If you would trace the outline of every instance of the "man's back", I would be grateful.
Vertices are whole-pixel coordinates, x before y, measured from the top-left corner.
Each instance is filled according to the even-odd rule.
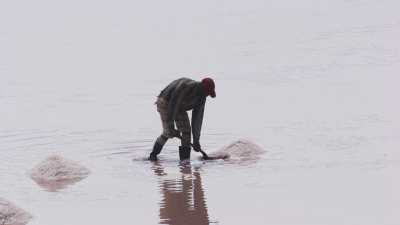
[[[185,110],[185,111],[190,110],[204,103],[204,100],[206,97],[203,92],[201,85],[201,83],[188,78],[180,78],[170,83],[167,87],[162,90],[159,96],[171,104],[170,108],[174,108],[179,107],[178,111]]]

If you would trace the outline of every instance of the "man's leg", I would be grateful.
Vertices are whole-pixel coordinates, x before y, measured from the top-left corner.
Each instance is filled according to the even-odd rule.
[[[178,129],[182,134],[181,142],[181,146],[179,148],[179,152],[180,160],[190,159],[190,154],[191,146],[190,148],[191,138],[191,128],[189,118],[187,112],[183,112],[179,113],[176,118],[176,124]]]
[[[156,103],[157,105],[157,111],[159,112],[162,124],[163,129],[163,133],[157,138],[154,144],[152,152],[150,154],[149,158],[152,162],[157,160],[157,156],[161,151],[163,147],[169,138],[171,138],[169,132],[168,134],[167,115],[167,104],[164,100],[159,98]]]
[[[152,152],[150,154],[149,159],[152,161],[156,161],[157,159],[157,155],[160,154],[161,151],[166,142],[167,142],[168,138],[162,134],[156,140],[153,146]]]

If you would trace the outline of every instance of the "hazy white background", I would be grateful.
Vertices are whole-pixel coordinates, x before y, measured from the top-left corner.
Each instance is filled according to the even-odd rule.
[[[207,76],[215,77],[217,98],[208,100],[203,128],[202,143],[205,150],[211,152],[237,138],[249,138],[267,151],[258,163],[245,166],[227,163],[202,163],[194,159],[194,165],[200,166],[210,220],[222,224],[271,224],[394,225],[399,223],[400,198],[398,177],[400,165],[400,108],[398,103],[400,76],[400,2],[395,0],[318,0],[284,1],[279,0],[225,1],[153,1],[91,1],[87,0],[53,1],[48,0],[24,1],[0,0],[0,160],[0,195],[32,213],[36,217],[30,224],[50,225],[129,224],[154,224],[158,222],[160,192],[150,164],[136,160],[147,155],[161,130],[158,115],[153,104],[159,91],[173,79],[185,76],[197,79]],[[56,193],[44,191],[29,179],[26,172],[52,152],[78,161],[92,170],[92,175],[82,182]],[[171,141],[160,157],[168,163],[163,166],[177,176],[177,142]]]

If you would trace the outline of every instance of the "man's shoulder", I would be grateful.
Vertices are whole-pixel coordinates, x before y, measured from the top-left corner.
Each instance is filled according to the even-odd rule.
[[[196,82],[196,81],[190,78],[186,77],[182,77],[180,78],[175,80],[174,82],[182,82],[187,83]]]
[[[178,86],[187,88],[187,87],[191,88],[189,87],[194,87],[198,85],[200,83],[192,79],[185,77],[181,77],[183,78],[180,78],[172,82],[174,83]]]

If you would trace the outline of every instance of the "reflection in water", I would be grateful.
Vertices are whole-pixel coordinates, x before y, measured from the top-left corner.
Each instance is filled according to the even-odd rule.
[[[68,179],[60,180],[50,181],[42,179],[32,178],[39,186],[50,192],[56,192],[78,182],[82,180],[84,178],[80,178]],[[0,224],[1,225],[1,222]]]
[[[162,199],[160,203],[160,224],[181,225],[186,225],[190,224],[197,225],[204,225],[210,223],[208,213],[201,181],[201,177],[198,169],[194,168],[194,171],[189,163],[180,166],[180,177],[176,179],[172,179],[162,178],[166,174],[163,167],[159,163],[155,163],[153,169],[155,173],[161,177],[160,182],[160,189],[162,193]]]

